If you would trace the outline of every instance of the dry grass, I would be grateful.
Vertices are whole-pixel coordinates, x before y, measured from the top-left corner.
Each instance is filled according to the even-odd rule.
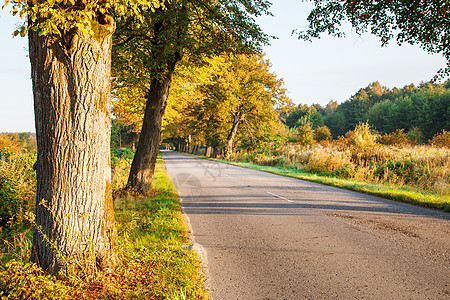
[[[329,176],[333,176],[341,178],[360,180],[367,182],[389,184],[395,186],[402,186],[411,187],[421,190],[446,195],[450,195],[450,148],[427,145],[418,145],[390,146],[375,144],[362,148],[355,147],[338,141],[306,147],[294,144],[288,144],[267,153],[247,153],[239,152],[233,156],[232,160],[245,161],[268,166],[280,166],[288,168],[294,168]]]

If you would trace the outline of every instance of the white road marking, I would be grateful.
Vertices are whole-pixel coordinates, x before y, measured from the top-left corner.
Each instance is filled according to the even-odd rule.
[[[276,197],[291,203],[295,202],[293,201],[288,199],[273,193],[269,192],[266,192],[269,194]]]

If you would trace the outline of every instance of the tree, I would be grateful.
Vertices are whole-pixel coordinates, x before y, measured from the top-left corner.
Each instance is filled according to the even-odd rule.
[[[354,99],[348,100],[344,102],[340,105],[336,111],[343,112],[346,122],[345,131],[353,130],[358,124],[367,120],[367,115],[369,104],[368,98],[364,99],[357,98],[359,99]]]
[[[330,100],[328,104],[326,105],[325,110],[326,114],[328,115],[332,113],[336,110],[339,105],[336,100]]]
[[[311,106],[299,104],[297,107],[290,111],[286,119],[285,124],[291,128],[300,126],[300,121],[303,117],[307,117],[311,124],[313,128],[316,128],[323,125],[323,118],[321,114],[317,110],[315,106]]]
[[[279,107],[277,110],[277,111],[279,114],[279,119],[284,123],[286,123],[287,116],[296,108],[295,104],[290,98],[286,98],[286,100],[282,103],[280,103]]]
[[[358,33],[369,31],[380,38],[382,45],[386,45],[389,41],[395,37],[398,44],[408,43],[413,44],[418,44],[425,50],[431,53],[441,53],[447,60],[447,68],[440,71],[441,75],[448,74],[450,70],[450,49],[449,45],[450,35],[449,17],[450,13],[450,2],[446,0],[432,0],[428,1],[416,0],[407,1],[397,0],[388,1],[382,0],[366,0],[362,1],[350,0],[341,1],[337,0],[329,1],[314,1],[315,7],[308,16],[309,26],[307,30],[298,32],[300,38],[310,41],[312,37],[319,38],[320,34],[326,32],[332,35],[340,37],[346,35],[338,28],[348,20]]]
[[[371,125],[378,130],[385,133],[389,133],[396,129],[391,129],[391,121],[389,115],[392,110],[392,106],[393,106],[392,102],[388,99],[384,100],[386,101],[379,102],[372,106],[368,114],[368,118]]]
[[[225,147],[225,157],[229,158],[232,153],[237,138],[240,132],[244,131],[246,136],[245,142],[247,146],[255,139],[264,139],[266,135],[270,135],[271,129],[279,124],[278,115],[275,110],[275,105],[284,105],[288,103],[282,80],[277,79],[275,75],[270,72],[270,64],[261,54],[256,55],[223,55],[214,59],[214,64],[219,67],[210,73],[210,80],[203,80],[204,84],[198,85],[196,89],[201,92],[201,100],[197,102],[189,113],[189,132],[199,141],[214,149],[214,155],[218,154],[221,147]]]
[[[423,144],[425,140],[425,138],[423,134],[418,127],[414,127],[410,129],[407,134],[410,141],[415,144]]]
[[[266,13],[270,3],[263,0],[220,0],[201,0],[195,1],[178,0],[174,1],[164,1],[162,6],[152,11],[148,10],[138,18],[128,18],[119,24],[116,37],[114,56],[118,67],[114,69],[116,76],[125,82],[133,84],[140,80],[139,85],[145,89],[146,99],[146,106],[140,138],[136,153],[132,165],[128,182],[128,187],[135,187],[146,193],[150,188],[161,136],[161,128],[171,81],[174,70],[179,61],[184,57],[194,62],[201,62],[205,56],[209,56],[226,52],[242,52],[258,49],[259,45],[267,41],[267,37],[254,22],[253,17]]]
[[[15,34],[28,35],[35,110],[35,118],[37,141],[37,161],[35,165],[37,176],[36,207],[36,225],[33,236],[31,261],[54,274],[60,274],[76,259],[89,259],[89,264],[107,269],[113,268],[119,261],[114,247],[115,226],[110,179],[110,89],[111,37],[115,27],[112,9],[119,15],[138,11],[139,7],[159,7],[157,1],[81,1],[49,0],[45,1],[11,1],[13,14],[26,15],[28,23],[23,25]]]
[[[215,105],[215,109],[211,107],[209,114],[220,114],[222,110],[226,117],[225,121],[229,123],[225,146],[225,159],[229,159],[233,151],[233,144],[239,128],[244,122],[251,123],[255,129],[259,121],[267,121],[276,119],[274,107],[277,101],[281,101],[286,98],[282,80],[277,79],[276,76],[269,71],[270,65],[269,61],[265,60],[262,55],[238,55],[229,57],[229,62],[226,67],[220,73],[216,75],[212,83],[203,87],[206,98],[210,100]]]
[[[296,128],[298,136],[298,140],[299,142],[302,146],[306,146],[314,144],[314,130],[311,123],[308,118],[305,116],[303,117],[302,117],[298,127]]]
[[[341,111],[337,111],[327,116],[325,120],[325,125],[329,128],[333,135],[333,137],[337,138],[339,136],[344,136],[347,131],[347,122],[345,114]]]
[[[246,147],[254,147],[259,143],[264,143],[270,138],[281,139],[277,134],[281,124],[278,119],[278,114],[280,107],[284,107],[289,101],[282,86],[283,82],[270,72],[270,63],[261,55],[224,55],[207,58],[207,64],[200,67],[182,64],[182,68],[178,68],[174,77],[172,92],[168,100],[168,118],[165,117],[163,135],[167,141],[182,142],[194,144],[194,149],[202,144],[207,146],[207,154],[214,149],[214,155],[218,155],[223,149],[227,149],[230,156],[237,143]]]

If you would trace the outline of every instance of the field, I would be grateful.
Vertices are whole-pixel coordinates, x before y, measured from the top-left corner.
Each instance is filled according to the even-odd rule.
[[[450,205],[450,149],[446,147],[438,147],[430,145],[418,145],[388,146],[375,143],[366,147],[357,147],[342,140],[331,142],[322,143],[312,146],[301,146],[297,144],[288,144],[283,146],[250,153],[238,152],[233,155],[231,160],[251,164],[255,167],[268,171],[353,189],[394,199],[409,202],[416,203],[435,208],[448,210]]]

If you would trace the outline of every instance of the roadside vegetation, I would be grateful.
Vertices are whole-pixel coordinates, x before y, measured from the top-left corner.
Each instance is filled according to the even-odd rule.
[[[287,168],[295,168],[327,176],[358,180],[367,182],[388,184],[394,186],[406,186],[413,187],[419,190],[445,195],[450,194],[450,148],[431,145],[413,145],[409,144],[397,145],[384,145],[376,141],[377,137],[370,131],[370,127],[363,122],[346,138],[328,142],[324,142],[309,146],[303,146],[296,144],[289,144],[262,151],[254,151],[250,153],[238,150],[233,156],[234,160],[249,162],[269,166],[279,166]],[[436,136],[436,140],[444,137],[450,140],[450,133],[445,131]]]
[[[162,158],[158,158],[152,191],[148,197],[123,191],[134,152],[130,149],[112,149],[111,156],[113,194],[118,237],[116,245],[121,261],[121,265],[112,272],[102,271],[96,268],[88,253],[70,265],[65,275],[59,278],[49,275],[41,270],[38,265],[29,263],[32,234],[34,226],[34,215],[35,173],[32,167],[36,159],[34,154],[30,154],[17,147],[14,152],[3,147],[0,152],[0,299],[206,299],[200,262],[195,252],[188,249],[189,241],[188,230],[183,219],[177,191],[165,170]]]

